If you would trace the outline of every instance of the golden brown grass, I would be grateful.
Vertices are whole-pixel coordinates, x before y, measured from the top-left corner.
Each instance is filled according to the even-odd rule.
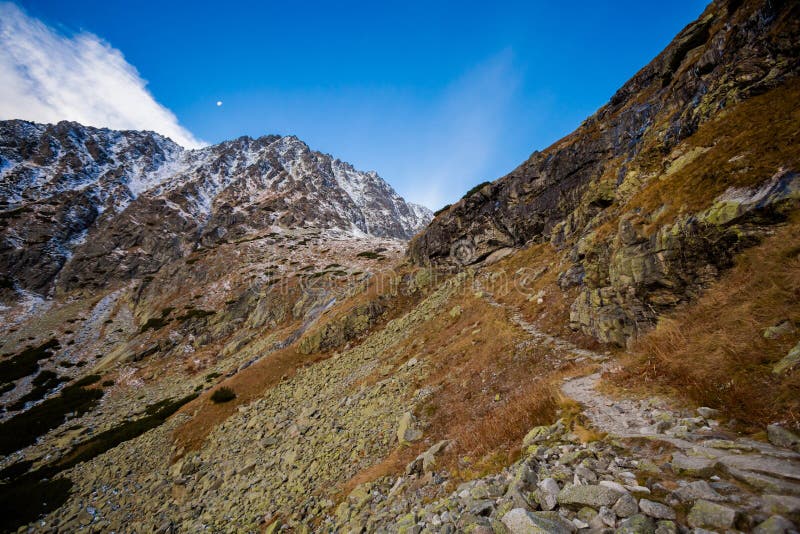
[[[652,181],[629,201],[626,209],[641,208],[643,213],[651,213],[666,205],[653,225],[669,222],[679,213],[691,213],[707,208],[714,199],[730,187],[752,187],[770,178],[783,166],[791,168],[800,168],[800,98],[800,80],[793,79],[782,86],[738,104],[702,125],[684,144],[687,150],[697,147],[711,148],[673,174]]]
[[[179,412],[189,414],[193,417],[175,429],[173,436],[177,449],[186,452],[199,449],[205,439],[215,427],[223,422],[241,406],[248,403],[262,395],[265,390],[279,383],[283,379],[293,376],[300,367],[325,358],[327,355],[304,356],[296,352],[296,347],[292,346],[269,354],[246,369],[221,382],[218,387],[230,387],[235,393],[237,397],[229,402],[219,404],[212,402],[210,398],[216,388],[205,392],[196,399],[183,407]]]
[[[763,330],[787,318],[800,325],[800,215],[757,246],[746,251],[737,258],[736,265],[695,302],[662,318],[654,331],[640,339],[624,362],[625,372],[612,378],[613,385],[638,389],[666,388],[679,398],[685,398],[696,404],[718,408],[745,425],[745,429],[753,431],[767,423],[778,420],[800,427],[800,372],[794,371],[779,377],[772,373],[772,368],[798,340],[797,333],[774,340],[763,338]]]

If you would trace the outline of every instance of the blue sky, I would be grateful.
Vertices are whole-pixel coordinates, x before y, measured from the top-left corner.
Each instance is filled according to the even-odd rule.
[[[67,39],[90,34],[135,69],[132,74],[117,64],[125,76],[139,76],[143,88],[163,109],[150,110],[155,115],[173,115],[178,124],[202,142],[213,143],[243,135],[295,134],[314,148],[353,163],[357,168],[377,171],[405,197],[434,209],[459,198],[471,185],[503,176],[537,149],[542,149],[569,132],[610,98],[616,89],[668,44],[674,35],[703,11],[705,1],[677,0],[668,3],[632,1],[518,2],[444,2],[407,0],[400,2],[138,2],[25,0],[17,3],[23,13]],[[75,64],[82,64],[86,46],[77,46]],[[12,113],[24,116],[26,104],[18,104]],[[124,105],[135,112],[137,104]]]

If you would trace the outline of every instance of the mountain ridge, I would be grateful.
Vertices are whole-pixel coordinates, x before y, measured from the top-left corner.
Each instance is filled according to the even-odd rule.
[[[146,255],[173,259],[185,254],[193,243],[214,241],[231,231],[240,237],[258,227],[297,225],[341,230],[353,234],[408,239],[431,218],[429,209],[406,202],[374,171],[362,172],[347,163],[311,149],[296,136],[243,137],[198,149],[185,149],[157,133],[92,128],[65,121],[51,126],[22,121],[3,121],[0,127],[0,214],[6,223],[0,260],[9,267],[7,280],[21,289],[47,293],[66,264],[99,256],[98,241],[106,253],[145,242]],[[124,225],[133,230],[142,219],[154,229],[141,231],[136,243],[113,240],[114,228]],[[156,227],[165,227],[172,240],[159,237]],[[157,260],[142,268],[150,272],[164,261]],[[119,279],[129,276],[124,270],[110,276]],[[66,288],[74,287],[67,275]]]

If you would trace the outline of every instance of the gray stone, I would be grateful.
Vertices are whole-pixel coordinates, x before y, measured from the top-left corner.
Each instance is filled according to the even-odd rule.
[[[620,523],[619,527],[615,530],[615,534],[655,534],[655,525],[652,519],[642,514],[637,514],[626,519]]]
[[[640,499],[639,504],[640,511],[646,515],[658,519],[663,519],[672,520],[676,519],[676,513],[672,508],[663,504],[645,499]]]
[[[431,473],[436,463],[436,457],[450,444],[450,440],[442,440],[429,448],[429,449],[419,455],[411,462],[407,465],[406,470],[407,475]]]
[[[719,463],[728,468],[732,468],[761,473],[772,476],[790,478],[800,481],[800,462],[794,462],[778,458],[756,455],[732,455],[719,458]]]
[[[627,493],[630,491],[622,485],[617,482],[604,480],[599,482],[599,485],[609,488],[616,491],[620,493]]]
[[[626,493],[619,498],[612,508],[612,510],[618,517],[626,518],[634,515],[639,512],[639,506],[635,498],[631,495]]]
[[[737,513],[734,509],[708,501],[702,500],[698,500],[690,511],[687,520],[689,526],[697,528],[714,528],[725,529],[730,528],[734,525]]]
[[[414,416],[409,412],[405,412],[401,417],[398,424],[397,435],[400,444],[419,440],[422,436],[422,432],[418,428]]]
[[[777,446],[787,448],[791,448],[796,450],[800,450],[800,436],[776,424],[767,425],[767,432],[769,440],[771,443]]]
[[[780,374],[790,369],[799,363],[800,363],[800,342],[789,351],[789,353],[773,367],[773,373]]]
[[[700,407],[695,411],[702,417],[707,419],[714,418],[719,416],[721,412],[716,409],[708,407]]]
[[[614,512],[608,508],[604,506],[599,509],[598,514],[598,519],[606,526],[611,527],[615,527],[617,518]]]
[[[716,460],[700,457],[688,456],[678,453],[672,454],[671,464],[673,471],[679,474],[701,477],[707,477],[713,475],[717,462]]]
[[[556,506],[558,502],[558,497],[560,490],[558,483],[553,478],[546,478],[539,483],[538,485],[540,492],[540,504],[543,510],[553,510]]]
[[[558,493],[558,503],[562,505],[584,505],[596,508],[603,506],[612,506],[618,499],[621,495],[619,492],[604,486],[596,485],[577,486],[573,485],[567,485]]]
[[[767,493],[784,494],[800,495],[800,484],[789,482],[783,479],[752,472],[728,467],[726,470],[731,476]]]
[[[662,520],[657,522],[655,534],[678,534],[677,525],[673,521],[669,520]]]
[[[787,335],[794,333],[796,330],[792,321],[788,319],[784,319],[775,325],[765,329],[762,336],[767,339],[778,339]]]
[[[764,495],[762,499],[762,509],[767,513],[789,516],[793,519],[800,517],[800,497],[796,497],[783,495]]]
[[[674,491],[674,495],[682,502],[693,502],[699,499],[711,501],[720,501],[724,498],[718,493],[704,480],[698,480],[690,483]]]
[[[758,525],[753,530],[753,534],[784,534],[793,530],[793,523],[781,516],[777,515],[774,515],[769,518]]]
[[[570,534],[573,532],[560,523],[543,517],[538,516],[522,508],[516,508],[503,515],[501,521],[512,534]]]

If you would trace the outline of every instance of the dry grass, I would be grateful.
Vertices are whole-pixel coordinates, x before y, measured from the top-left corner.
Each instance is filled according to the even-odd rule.
[[[528,336],[510,322],[504,311],[471,294],[455,297],[452,303],[463,310],[460,316],[453,318],[446,314],[426,324],[419,334],[425,341],[422,356],[431,368],[428,376],[418,386],[431,388],[435,393],[424,403],[418,407],[419,417],[427,422],[426,434],[431,442],[446,439],[456,440],[456,447],[443,459],[446,466],[456,469],[459,457],[465,455],[479,459],[499,453],[502,458],[495,457],[491,463],[505,464],[514,459],[522,438],[533,426],[553,422],[557,408],[556,390],[549,379],[560,365],[547,350],[523,342]]]
[[[560,289],[557,282],[559,273],[572,263],[563,260],[564,251],[559,251],[547,242],[533,245],[515,252],[497,263],[486,268],[486,272],[496,277],[495,281],[487,283],[488,288],[498,302],[516,308],[527,321],[535,324],[541,331],[570,341],[579,346],[589,349],[599,349],[602,345],[593,338],[569,329],[569,313],[571,304],[577,295],[577,288],[573,288],[565,292]],[[541,304],[532,296],[543,293]]]
[[[324,360],[332,356],[333,350],[304,355],[297,351],[297,347],[303,336],[293,344],[269,354],[249,367],[220,383],[218,387],[228,387],[236,391],[236,398],[229,402],[217,404],[210,401],[211,392],[206,392],[182,409],[183,413],[192,414],[192,418],[175,430],[174,437],[177,450],[185,452],[199,449],[210,432],[234,413],[238,407],[246,404],[262,396],[270,388],[295,375],[298,369]],[[412,293],[407,290],[407,282],[417,271],[401,269],[378,273],[364,290],[341,302],[325,314],[315,326],[304,335],[311,333],[322,324],[340,317],[359,304],[384,297],[383,302],[388,311],[370,330],[375,332],[387,321],[409,311],[430,291],[427,287]],[[299,327],[300,323],[290,323],[277,332],[278,339],[286,338],[292,330]]]
[[[730,187],[752,187],[770,178],[782,167],[800,168],[800,151],[796,150],[800,142],[800,80],[794,79],[780,87],[742,102],[702,125],[684,144],[687,151],[697,147],[711,148],[673,174],[652,181],[630,200],[625,209],[641,208],[643,213],[652,213],[666,207],[651,224],[658,225],[670,222],[680,213],[692,213],[707,208],[714,199]]]
[[[259,397],[269,388],[292,376],[303,366],[324,359],[327,355],[302,356],[293,346],[270,353],[246,369],[221,382],[219,387],[230,387],[236,394],[236,398],[228,402],[219,404],[211,401],[212,391],[207,391],[181,409],[182,412],[193,416],[174,431],[173,438],[180,456],[189,451],[198,450],[206,438],[215,427],[223,422],[235,412],[239,406],[246,404]]]
[[[795,216],[793,220],[759,245],[748,250],[737,258],[736,265],[694,303],[677,310],[660,320],[655,330],[638,341],[624,363],[624,372],[612,378],[613,385],[638,389],[667,388],[678,398],[686,398],[697,405],[705,405],[721,409],[729,416],[744,424],[744,430],[754,431],[773,421],[782,421],[800,427],[800,373],[794,371],[779,377],[772,374],[772,368],[798,340],[798,333],[774,340],[763,338],[763,330],[787,318],[800,327],[800,216]]]

